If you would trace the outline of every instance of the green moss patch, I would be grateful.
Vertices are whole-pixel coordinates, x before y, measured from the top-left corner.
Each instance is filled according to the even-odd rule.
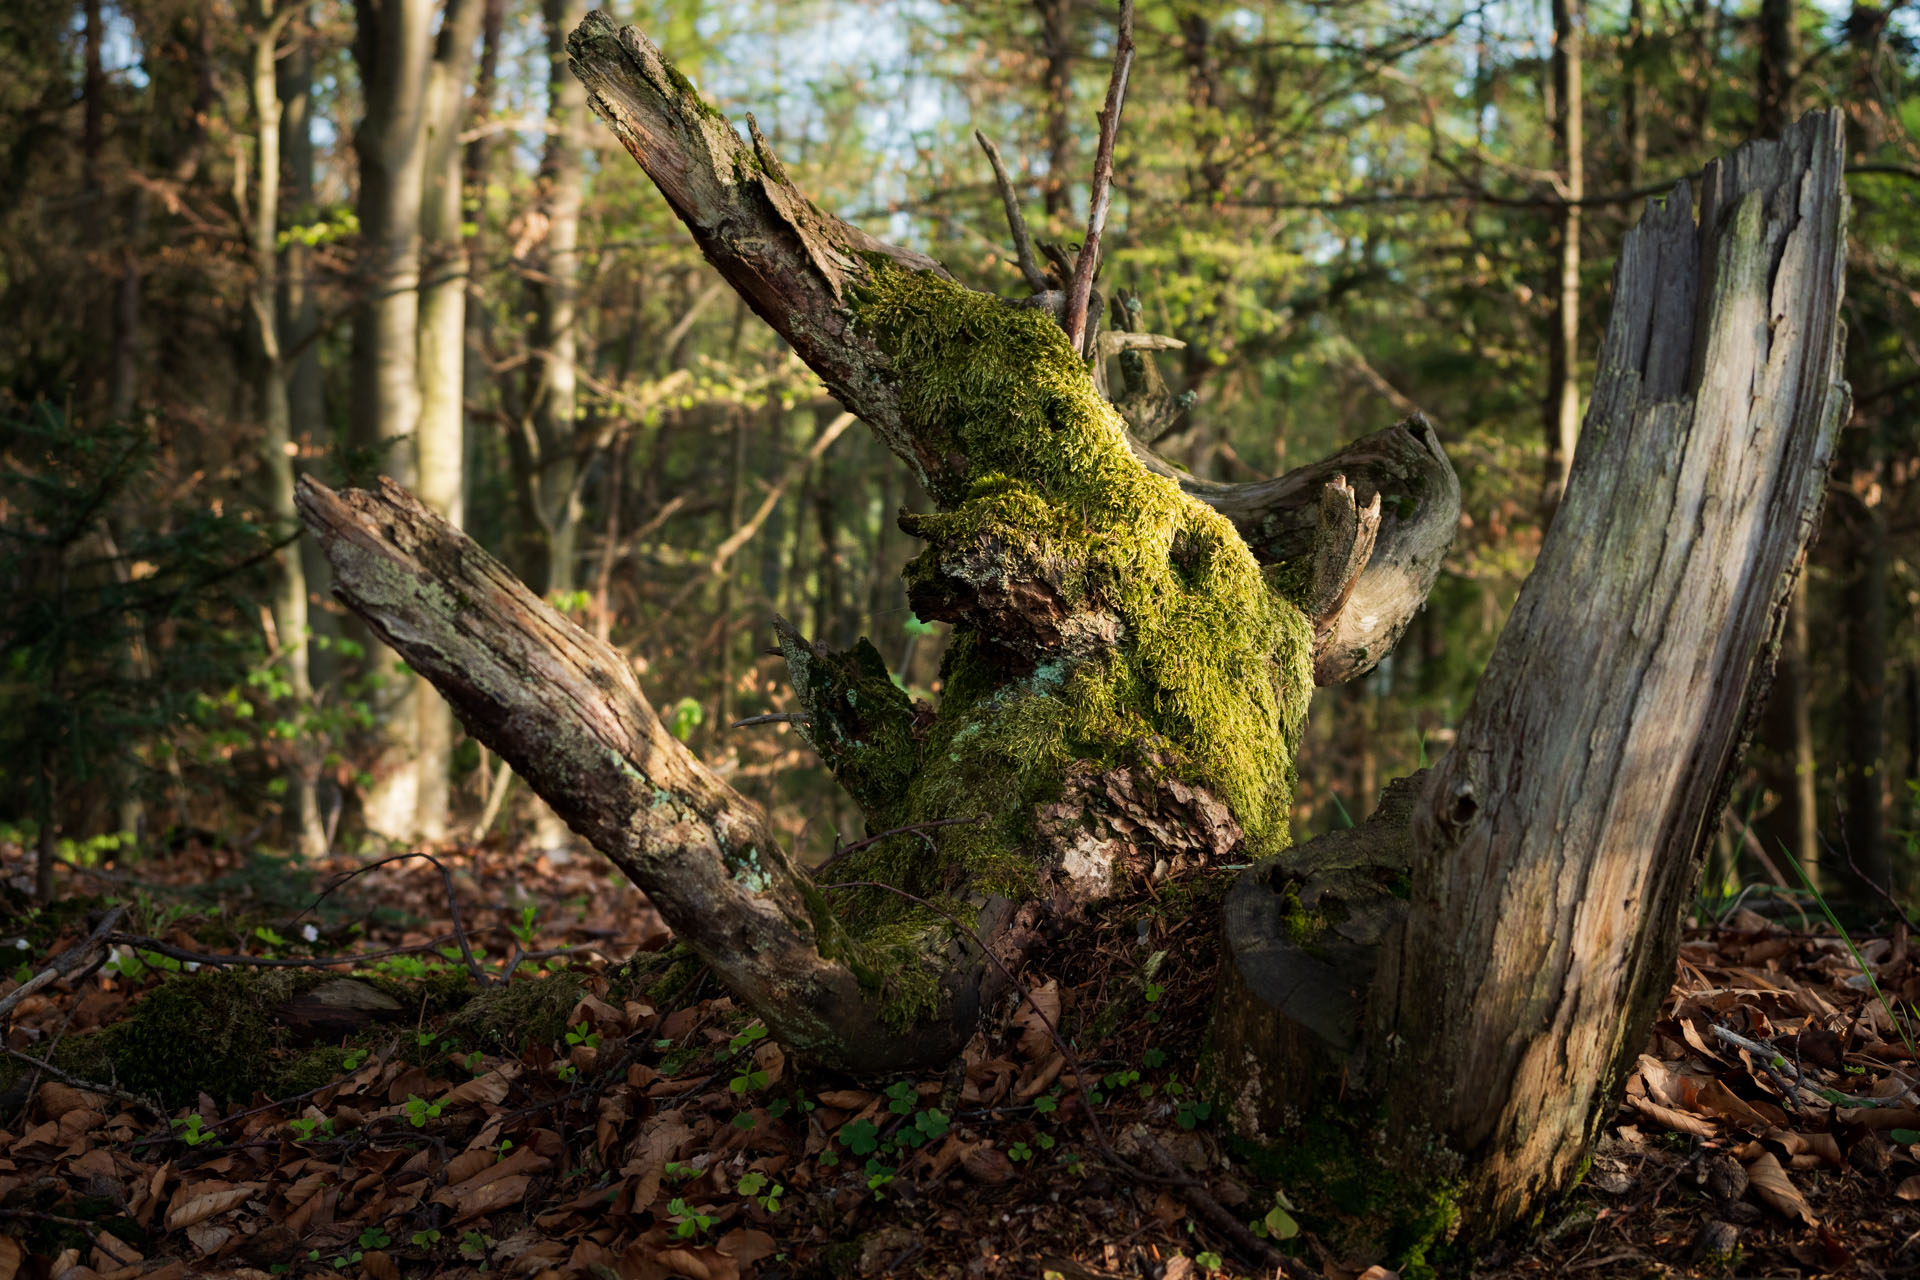
[[[1361,1106],[1324,1107],[1269,1147],[1235,1141],[1232,1146],[1251,1172],[1282,1191],[1296,1207],[1299,1219],[1335,1252],[1352,1256],[1384,1246],[1388,1263],[1408,1278],[1435,1276],[1435,1263],[1443,1259],[1458,1219],[1459,1162],[1443,1154],[1408,1152],[1388,1147],[1385,1123]]]
[[[1049,315],[877,260],[851,303],[856,322],[893,361],[905,424],[926,457],[946,460],[925,478],[942,511],[911,524],[931,548],[908,569],[909,584],[927,591],[964,559],[964,586],[992,590],[994,569],[1035,574],[1063,614],[1117,617],[1117,634],[1054,654],[1009,655],[989,633],[961,623],[949,651],[942,702],[912,775],[868,809],[901,823],[990,814],[992,822],[891,839],[850,859],[839,879],[879,880],[959,905],[989,892],[1019,898],[1036,888],[1033,807],[1059,795],[1063,773],[1074,760],[1163,770],[1211,791],[1231,808],[1254,855],[1284,847],[1295,780],[1293,760],[1312,687],[1310,627],[1297,609],[1274,593],[1228,520],[1141,466],[1129,450],[1122,425]],[[836,898],[856,939],[909,951],[928,929],[946,928],[937,915],[875,890]]]
[[[308,1078],[316,1068],[305,1066],[289,1032],[275,1020],[275,1012],[291,1000],[336,975],[287,969],[221,971],[168,979],[142,997],[125,1018],[104,1029],[64,1040],[55,1054],[54,1064],[83,1079],[118,1085],[157,1098],[174,1107],[190,1105],[202,1091],[220,1102],[247,1100],[256,1090],[275,1096],[302,1091],[291,1082]]]

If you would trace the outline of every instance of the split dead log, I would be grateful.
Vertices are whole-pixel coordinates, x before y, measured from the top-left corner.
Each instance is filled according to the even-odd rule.
[[[1233,964],[1214,1031],[1235,1129],[1258,1140],[1283,1142],[1337,1082],[1349,1110],[1384,1101],[1389,1146],[1425,1153],[1429,1173],[1458,1179],[1461,1210],[1481,1233],[1520,1219],[1574,1178],[1670,983],[1680,923],[1770,671],[1790,591],[1817,523],[1837,430],[1847,411],[1838,316],[1846,241],[1840,116],[1826,111],[1707,168],[1699,196],[1683,182],[1630,233],[1614,276],[1614,309],[1570,487],[1451,750],[1414,791],[1403,790],[1360,830],[1314,842],[1244,876],[1229,902],[1226,937]]]

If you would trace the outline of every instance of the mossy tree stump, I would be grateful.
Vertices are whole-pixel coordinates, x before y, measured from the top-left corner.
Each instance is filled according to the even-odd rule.
[[[736,995],[805,1058],[862,1072],[951,1056],[1001,989],[981,944],[1009,963],[1132,874],[1262,859],[1227,905],[1236,964],[1216,1027],[1215,1080],[1247,1135],[1285,1140],[1285,1124],[1325,1102],[1328,1078],[1352,1077],[1379,1098],[1384,1133],[1431,1137],[1478,1230],[1495,1228],[1564,1182],[1611,1085],[1607,1069],[1671,950],[1678,902],[1737,744],[1745,693],[1770,661],[1766,625],[1806,538],[1833,431],[1836,284],[1839,211],[1831,121],[1795,135],[1799,204],[1772,168],[1735,158],[1718,209],[1739,205],[1740,249],[1696,305],[1683,254],[1684,191],[1628,249],[1629,263],[1654,256],[1662,288],[1642,298],[1627,271],[1594,411],[1602,421],[1461,742],[1417,792],[1404,784],[1364,842],[1285,855],[1297,749],[1311,685],[1360,675],[1383,656],[1424,601],[1458,520],[1459,487],[1430,426],[1415,418],[1275,481],[1228,487],[1185,478],[1132,436],[1046,309],[962,289],[935,263],[822,213],[795,188],[749,117],[745,141],[638,32],[591,13],[568,43],[593,107],[645,169],[718,271],[917,475],[937,509],[902,521],[927,547],[905,570],[915,609],[955,624],[938,709],[910,701],[869,644],[834,652],[777,623],[810,741],[877,831],[979,818],[873,842],[816,885],[778,848],[759,809],[726,787],[665,731],[620,656],[567,624],[486,554],[395,486],[339,495],[306,481],[299,505],[334,565],[336,588],[570,824],[620,866]],[[1553,1141],[1512,1138],[1541,1117],[1500,1109],[1466,1084],[1492,1060],[1511,1089],[1532,1088],[1573,1027],[1585,1046],[1562,1062]],[[1497,994],[1516,954],[1550,985],[1606,974],[1623,1003],[1564,1018],[1565,991]],[[1709,412],[1701,384],[1732,405],[1741,367],[1754,387],[1787,388],[1780,412]],[[1710,709],[1676,719],[1659,755],[1649,734],[1663,702],[1685,693]],[[1446,1000],[1418,987],[1435,945],[1448,949]],[[1736,462],[1759,494],[1715,489],[1715,460]],[[1730,356],[1746,320],[1759,362]],[[1584,914],[1579,903],[1603,888],[1616,907]],[[1711,217],[1702,262],[1725,256]],[[1694,332],[1715,335],[1703,356],[1684,358]],[[1756,267],[1754,243],[1787,256]],[[1520,767],[1543,751],[1556,772]]]

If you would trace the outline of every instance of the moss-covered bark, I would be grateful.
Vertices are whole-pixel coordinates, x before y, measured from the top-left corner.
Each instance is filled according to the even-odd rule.
[[[941,465],[921,472],[940,510],[902,522],[929,546],[905,571],[911,597],[921,614],[955,622],[938,712],[920,720],[868,651],[831,656],[782,635],[817,750],[865,809],[872,829],[982,815],[985,822],[898,835],[850,857],[834,879],[886,882],[965,914],[996,897],[1024,903],[1063,887],[1073,902],[1101,897],[1114,874],[1112,842],[1094,838],[1099,808],[1179,786],[1183,804],[1198,790],[1224,808],[1219,826],[1241,833],[1237,856],[1268,854],[1287,844],[1297,745],[1311,688],[1311,632],[1301,611],[1274,592],[1232,523],[1135,459],[1118,418],[1049,316],[873,257],[866,283],[851,291],[853,324],[890,359],[905,427]],[[926,953],[929,936],[948,928],[938,915],[878,889],[836,896],[852,938],[883,953],[888,969]],[[934,989],[906,983],[899,1016],[911,1018]],[[1039,818],[1071,794],[1080,822]]]

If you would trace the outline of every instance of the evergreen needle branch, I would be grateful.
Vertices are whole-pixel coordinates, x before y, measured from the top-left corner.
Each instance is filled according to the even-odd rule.
[[[1088,356],[1086,337],[1088,313],[1093,280],[1099,262],[1101,241],[1110,205],[1115,142],[1135,48],[1133,36],[1134,0],[1122,0],[1112,73],[1100,121],[1100,130],[1091,186],[1087,235],[1076,258],[1068,293],[1065,318],[1068,338],[1076,351]]]

